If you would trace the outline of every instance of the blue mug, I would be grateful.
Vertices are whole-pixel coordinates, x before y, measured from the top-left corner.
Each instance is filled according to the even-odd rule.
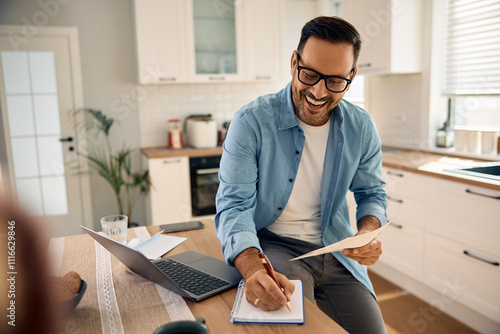
[[[192,321],[188,320],[171,322],[160,327],[153,334],[179,334],[183,333],[188,334],[208,334],[209,332],[208,328],[205,324],[205,318],[197,318],[196,321]]]

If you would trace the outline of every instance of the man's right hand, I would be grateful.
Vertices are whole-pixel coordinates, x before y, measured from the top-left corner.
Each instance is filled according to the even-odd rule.
[[[275,271],[275,275],[279,283],[284,290],[284,293],[267,273],[262,264],[262,262],[258,255],[258,250],[254,248],[250,248],[239,254],[235,259],[234,264],[245,280],[246,284],[246,295],[248,302],[254,305],[265,311],[270,311],[278,309],[284,306],[290,300],[295,288],[294,284],[283,275]]]

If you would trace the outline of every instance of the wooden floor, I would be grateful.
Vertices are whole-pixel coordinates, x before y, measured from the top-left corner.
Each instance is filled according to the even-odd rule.
[[[369,272],[379,303],[386,326],[388,334],[401,333],[434,333],[438,334],[477,333],[477,332],[455,319],[449,316],[420,299],[384,279],[373,272]]]

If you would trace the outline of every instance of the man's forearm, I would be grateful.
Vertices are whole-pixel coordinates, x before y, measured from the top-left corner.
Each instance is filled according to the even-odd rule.
[[[378,218],[374,216],[365,216],[359,220],[357,224],[358,228],[358,231],[363,230],[373,231],[374,230],[382,226]]]
[[[255,272],[265,268],[262,266],[262,262],[258,255],[259,250],[255,248],[248,248],[242,252],[235,258],[234,263],[235,266],[245,280],[249,277]]]

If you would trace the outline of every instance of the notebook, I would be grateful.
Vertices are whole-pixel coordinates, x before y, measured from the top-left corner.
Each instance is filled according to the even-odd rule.
[[[150,260],[143,254],[139,251],[131,248],[85,227],[79,226],[132,271],[155,283],[184,297],[196,301],[200,301],[236,286],[241,279],[241,276],[236,269],[225,264],[224,262],[203,254],[193,251],[188,251],[157,260]]]
[[[301,280],[290,280],[295,286],[295,290],[292,296],[290,303],[292,310],[291,312],[284,306],[280,309],[273,311],[266,312],[256,307],[248,302],[245,293],[246,286],[244,280],[241,280],[239,284],[236,298],[231,313],[231,323],[238,323],[265,324],[304,324],[304,307],[303,286]]]

